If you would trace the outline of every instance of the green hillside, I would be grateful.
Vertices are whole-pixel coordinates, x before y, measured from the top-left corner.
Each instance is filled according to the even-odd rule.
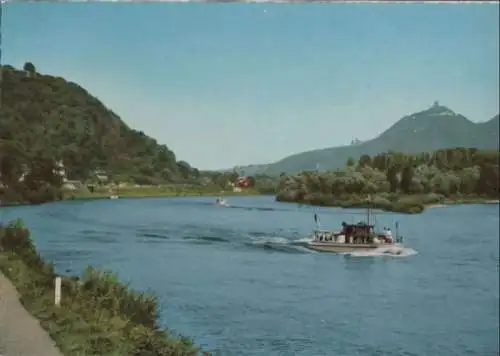
[[[199,171],[190,167],[186,162],[176,160],[175,154],[165,145],[160,144],[154,139],[137,130],[132,129],[98,99],[77,84],[59,77],[37,73],[33,65],[27,62],[23,70],[17,70],[11,66],[2,66],[0,121],[0,157],[17,155],[27,162],[41,154],[64,162],[69,179],[88,179],[96,171],[104,171],[112,178],[129,179],[141,184],[165,181],[181,181],[197,176]]]
[[[472,147],[480,149],[498,149],[498,135],[499,119],[498,115],[486,122],[474,123],[462,115],[454,112],[448,108],[435,103],[432,107],[426,110],[409,115],[402,118],[379,136],[371,140],[356,145],[336,147],[305,152],[289,156],[275,163],[268,165],[265,169],[259,168],[264,173],[270,175],[278,175],[283,172],[293,173],[305,170],[316,170],[318,164],[321,170],[328,170],[345,166],[346,162],[350,157],[356,160],[364,154],[372,156],[382,152],[395,151],[409,154],[455,147]],[[240,169],[246,170],[246,166]]]

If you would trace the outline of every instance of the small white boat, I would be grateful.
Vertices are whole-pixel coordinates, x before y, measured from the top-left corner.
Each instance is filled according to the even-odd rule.
[[[112,195],[108,198],[113,199],[117,199],[120,197],[117,195]]]
[[[215,204],[217,205],[226,206],[228,205],[226,200],[221,197],[218,197],[216,200]]]

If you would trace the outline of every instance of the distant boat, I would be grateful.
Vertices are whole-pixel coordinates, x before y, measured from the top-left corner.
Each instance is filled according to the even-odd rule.
[[[120,197],[117,195],[112,195],[108,198],[113,199],[117,199]]]
[[[228,205],[226,200],[221,197],[218,197],[216,200],[215,204],[217,205],[226,206]]]

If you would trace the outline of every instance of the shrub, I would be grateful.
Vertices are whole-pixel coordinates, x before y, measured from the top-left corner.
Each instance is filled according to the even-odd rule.
[[[392,208],[391,210],[395,212],[408,213],[408,214],[421,213],[425,208],[423,204],[416,203],[412,203],[402,201],[393,203]]]
[[[445,198],[443,195],[435,193],[430,193],[425,195],[424,196],[423,194],[421,203],[425,205],[438,203],[443,202],[444,198]]]
[[[383,209],[390,209],[390,208],[392,204],[386,197],[377,195],[378,196],[374,196],[373,199],[372,203],[375,207]]]
[[[168,356],[180,355],[193,356],[200,352],[188,338],[173,336],[159,328],[157,324],[157,298],[152,294],[133,291],[126,285],[120,283],[116,274],[105,272],[89,267],[84,272],[81,279],[74,277],[64,277],[62,281],[62,298],[60,307],[53,306],[53,285],[55,276],[52,265],[44,262],[36,251],[28,229],[18,220],[5,226],[0,226],[0,246],[5,258],[0,258],[0,270],[12,280],[21,296],[22,302],[31,313],[40,320],[41,324],[49,333],[65,355],[151,355]]]

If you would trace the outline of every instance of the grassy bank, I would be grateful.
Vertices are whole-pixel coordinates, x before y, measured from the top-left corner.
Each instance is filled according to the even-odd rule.
[[[28,311],[39,320],[43,328],[47,330],[64,355],[127,355],[148,356],[198,355],[199,351],[189,339],[171,334],[158,328],[157,321],[158,309],[156,296],[136,292],[118,281],[117,275],[107,272],[102,272],[89,267],[84,272],[82,278],[64,277],[62,283],[62,298],[60,306],[54,306],[54,281],[55,275],[52,265],[44,262],[36,251],[28,231],[18,220],[0,228],[0,269],[16,286],[23,304]]]
[[[422,213],[426,207],[430,207],[444,205],[471,204],[482,204],[497,203],[499,202],[487,197],[475,196],[465,196],[459,195],[446,197],[442,195],[433,193],[427,194],[411,195],[384,193],[369,196],[365,195],[305,195],[300,201],[294,200],[287,200],[286,197],[277,197],[277,201],[290,202],[298,202],[311,205],[347,208],[367,208],[380,209],[386,211],[410,214],[415,214]]]
[[[198,189],[184,188],[178,188],[170,186],[159,186],[155,187],[130,187],[110,190],[108,189],[97,189],[93,192],[86,190],[72,191],[64,191],[64,199],[73,199],[77,200],[90,199],[107,199],[112,195],[118,195],[119,197],[134,198],[161,197],[172,197],[195,196],[217,196],[221,195],[226,196],[245,196],[260,195],[260,192],[254,189],[246,189],[240,192],[235,192],[232,190]]]

